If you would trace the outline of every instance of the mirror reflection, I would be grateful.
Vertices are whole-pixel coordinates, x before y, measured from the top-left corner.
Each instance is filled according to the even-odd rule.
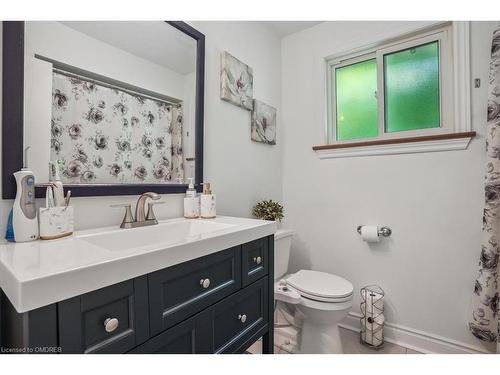
[[[49,182],[49,163],[55,165],[64,184],[182,184],[195,174],[195,124],[196,41],[165,22],[160,21],[106,22],[101,21],[81,22],[25,22],[25,107],[24,146],[30,146],[29,154],[38,156],[29,162],[39,184]]]

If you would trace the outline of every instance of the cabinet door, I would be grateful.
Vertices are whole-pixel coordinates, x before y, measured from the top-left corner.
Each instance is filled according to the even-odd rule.
[[[148,275],[150,310],[150,328],[153,335],[171,327],[201,311],[216,302],[240,289],[241,285],[241,246],[222,251],[155,272]]]
[[[135,279],[126,281],[64,301],[58,304],[59,322],[59,338],[63,353],[124,353],[145,341],[149,336],[147,288],[147,277],[143,276]]]
[[[242,285],[245,286],[250,284],[269,273],[269,259],[268,238],[266,237],[242,245]]]
[[[212,329],[210,315],[210,311],[207,310],[163,332],[131,351],[132,354],[206,354],[213,353],[213,349],[211,337],[212,333]]]
[[[218,303],[211,308],[212,312],[213,341],[214,351],[217,353],[232,353],[238,348],[247,340],[266,327],[269,321],[268,298],[268,278],[265,277]]]

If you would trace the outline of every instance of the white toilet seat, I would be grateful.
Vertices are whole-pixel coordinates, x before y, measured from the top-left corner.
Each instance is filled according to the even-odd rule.
[[[352,300],[353,292],[354,289],[353,284],[339,276],[323,272],[308,270],[301,270],[296,273],[291,275],[287,279],[288,286],[296,290],[305,298],[314,301],[328,303],[340,303]]]
[[[318,301],[310,299],[303,297],[301,300],[300,305],[313,309],[325,311],[335,311],[349,309],[352,307],[352,298],[341,302],[326,302]]]
[[[285,302],[295,304],[300,304],[312,308],[325,311],[342,310],[352,305],[353,291],[353,285],[348,281],[338,276],[322,272],[309,270],[301,270],[285,278],[287,291],[283,291],[281,284],[277,283],[275,289],[275,299]],[[295,298],[300,295],[300,299]],[[290,298],[293,293],[294,297]]]
[[[340,303],[352,300],[353,293],[352,295],[352,293],[346,296],[340,298],[330,297],[322,297],[304,292],[297,289],[291,286],[288,286],[298,291],[301,295],[303,297],[313,301],[328,303]]]

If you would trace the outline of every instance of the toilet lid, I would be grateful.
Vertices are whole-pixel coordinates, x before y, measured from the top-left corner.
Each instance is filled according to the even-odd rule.
[[[344,300],[352,295],[354,287],[350,282],[339,276],[323,272],[308,270],[301,270],[287,278],[287,283],[302,294],[305,297],[312,299],[323,301],[327,301]]]

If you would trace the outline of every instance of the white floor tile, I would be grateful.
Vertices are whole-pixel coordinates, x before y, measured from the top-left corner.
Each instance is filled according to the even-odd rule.
[[[422,354],[417,351],[387,342],[384,343],[383,347],[377,350],[366,346],[360,343],[359,333],[344,328],[340,328],[340,333],[344,354]],[[292,354],[295,342],[290,342],[288,338],[288,332],[285,333],[287,336],[283,337],[283,330],[277,330],[275,337],[275,341],[274,354]],[[253,354],[262,354],[262,341],[259,340],[251,346],[247,351]]]
[[[410,354],[423,354],[423,353],[407,348],[407,352],[405,353]]]
[[[340,327],[340,333],[343,349],[345,354],[406,354],[406,348],[393,344],[386,342],[384,343],[382,348],[378,349],[374,349],[366,346],[360,343],[359,333],[346,329]]]

